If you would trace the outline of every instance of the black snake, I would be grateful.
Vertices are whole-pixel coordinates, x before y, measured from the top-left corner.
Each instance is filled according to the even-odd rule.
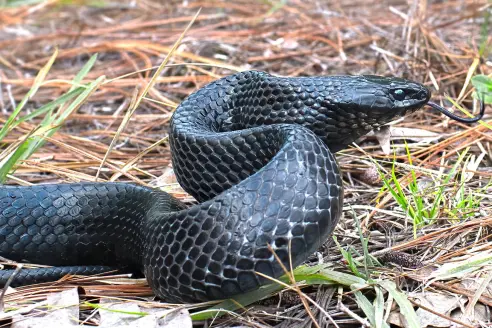
[[[56,266],[51,268],[20,270],[11,285],[33,283],[56,279],[66,274],[90,274],[104,272],[116,267],[132,268],[143,272],[155,294],[163,300],[191,302],[225,298],[252,290],[269,281],[254,271],[276,278],[284,273],[270,250],[289,268],[289,242],[294,267],[299,265],[331,235],[342,212],[343,190],[341,174],[333,154],[375,128],[419,109],[429,101],[430,93],[424,85],[398,78],[386,78],[375,76],[275,77],[263,72],[249,71],[228,76],[211,83],[192,94],[179,105],[172,118],[169,137],[174,170],[181,186],[198,200],[199,204],[187,207],[167,193],[128,183],[89,183],[38,185],[28,187],[0,186],[0,255],[12,260]],[[0,270],[0,283],[4,284],[13,270]]]

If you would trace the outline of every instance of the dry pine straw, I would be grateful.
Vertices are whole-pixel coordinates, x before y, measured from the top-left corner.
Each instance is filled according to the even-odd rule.
[[[150,186],[171,165],[167,143],[154,144],[164,137],[173,110],[185,96],[218,77],[245,69],[256,69],[284,75],[375,74],[401,76],[423,82],[435,91],[434,99],[439,100],[445,92],[455,99],[459,97],[467,108],[473,108],[467,76],[473,63],[474,73],[490,74],[490,61],[476,61],[480,39],[479,32],[487,1],[449,1],[438,3],[423,1],[363,1],[342,1],[338,2],[293,0],[284,5],[279,1],[225,1],[166,1],[166,7],[151,1],[109,3],[102,8],[79,5],[67,6],[54,1],[0,11],[0,107],[3,121],[29,89],[37,72],[47,61],[58,45],[59,55],[44,84],[27,106],[32,110],[62,95],[70,86],[69,82],[92,54],[99,53],[98,60],[86,81],[105,75],[110,82],[102,85],[80,110],[73,114],[43,148],[21,164],[8,182],[26,184],[85,181],[92,181],[129,105],[135,88],[143,89],[152,75],[152,71],[162,60],[198,9],[203,8],[200,15],[147,97],[134,114],[119,138],[100,174],[100,180],[137,181]],[[338,154],[346,184],[345,205],[367,205],[364,209],[354,209],[355,213],[363,218],[364,233],[370,237],[369,249],[375,256],[388,249],[406,253],[411,261],[441,263],[452,261],[454,257],[490,249],[491,198],[486,197],[481,201],[480,211],[471,221],[449,221],[449,214],[443,211],[436,223],[421,229],[414,240],[411,225],[401,217],[402,212],[387,191],[376,200],[382,183],[377,178],[367,180],[362,173],[372,170],[369,155],[389,170],[392,157],[386,157],[373,136],[360,143],[361,148],[351,148]],[[490,180],[492,159],[490,130],[479,124],[468,126],[450,121],[432,111],[421,111],[398,123],[398,127],[425,129],[446,136],[428,145],[409,142],[413,165],[423,169],[451,169],[461,151],[468,147],[470,154],[486,154],[467,187],[476,193]],[[225,325],[238,321],[252,325],[271,324],[309,326],[313,321],[294,294],[288,292],[270,302],[263,303],[240,316],[226,319]],[[119,286],[97,283],[90,279],[79,283],[87,296],[146,297],[152,294],[147,286],[139,284]],[[321,287],[306,290],[332,317],[340,325],[355,323],[355,319],[337,306],[337,289]],[[14,303],[41,300],[48,292],[67,288],[72,283],[59,283],[21,289],[4,300]],[[352,246],[361,251],[360,242],[352,215],[348,211],[335,233],[342,246]],[[408,278],[409,272],[388,266],[382,276],[398,282],[404,291],[419,288],[418,278]],[[40,121],[36,119],[19,125],[5,140],[7,146],[30,132]],[[432,284],[431,289],[470,297],[470,293],[455,282]],[[341,255],[336,247],[328,245],[322,249],[323,260],[340,263]],[[397,162],[409,164],[403,141],[395,140],[394,150]],[[349,294],[342,300],[349,311],[363,315]],[[408,185],[411,176],[409,170],[397,167],[402,185]],[[444,189],[447,200],[455,194],[456,186],[451,184]],[[125,177],[121,169],[129,159],[136,159]],[[321,312],[313,308],[312,313],[322,325],[327,325]],[[420,170],[416,170],[418,182],[429,178]],[[175,196],[188,199],[186,194],[178,190]],[[490,306],[490,300],[483,297],[479,300]]]

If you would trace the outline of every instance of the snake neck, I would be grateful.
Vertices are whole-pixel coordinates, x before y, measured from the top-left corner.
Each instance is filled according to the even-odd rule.
[[[277,77],[259,71],[249,71],[236,74],[217,81],[197,95],[200,100],[197,109],[201,109],[203,119],[199,122],[216,132],[227,132],[274,124],[299,124],[311,130],[334,152],[339,151],[370,131],[395,119],[419,109],[428,98],[429,94],[427,88],[408,81],[401,82],[397,78],[380,78],[364,76],[297,77],[293,78]],[[406,100],[402,104],[391,97],[392,84],[398,85],[403,83],[410,84],[414,91],[414,101]],[[181,107],[187,107],[185,102]]]

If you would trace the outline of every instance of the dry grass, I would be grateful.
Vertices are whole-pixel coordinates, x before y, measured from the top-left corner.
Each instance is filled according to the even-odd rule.
[[[470,77],[474,74],[491,75],[490,51],[480,58],[481,47],[490,48],[492,34],[480,34],[486,11],[492,7],[485,1],[350,1],[255,0],[102,2],[103,6],[90,6],[88,1],[74,1],[68,6],[65,1],[50,0],[31,5],[2,9],[0,15],[0,125],[30,89],[36,75],[58,47],[58,56],[40,89],[24,109],[26,114],[59,97],[72,87],[71,81],[92,54],[99,53],[94,67],[81,83],[91,82],[103,75],[107,78],[82,106],[72,114],[42,148],[17,166],[6,182],[18,184],[95,181],[134,181],[147,185],[163,184],[179,198],[189,199],[167,176],[171,156],[166,142],[167,126],[174,109],[185,96],[218,77],[244,69],[257,69],[283,75],[375,74],[400,76],[426,83],[434,92],[434,101],[445,101],[445,92],[475,113],[478,109],[471,96]],[[378,277],[396,282],[404,292],[422,291],[429,271],[403,269],[410,262],[427,268],[491,252],[492,200],[490,184],[492,174],[491,119],[489,107],[483,123],[470,126],[452,121],[431,110],[423,110],[395,124],[399,128],[410,128],[410,140],[392,139],[390,156],[385,155],[374,136],[365,138],[359,145],[340,152],[337,156],[345,177],[345,216],[335,233],[342,248],[363,253],[355,218],[360,221],[363,235],[369,238],[367,248],[372,255],[398,264],[376,268]],[[325,328],[331,321],[341,326],[360,325],[365,315],[357,305],[353,292],[330,286],[304,288],[302,292],[319,305],[300,304],[297,293],[286,292],[250,307],[238,316],[226,316],[213,321],[214,326],[227,326],[238,322],[248,326],[309,327],[315,324]],[[383,184],[373,162],[378,162],[388,179],[393,171],[401,188],[411,188],[413,180],[420,191],[404,190],[409,202],[434,202],[439,190],[442,200],[434,218],[415,227],[389,190],[381,190]],[[84,288],[86,297],[128,297],[148,301],[152,291],[144,284],[110,285],[109,280],[87,280],[76,283]],[[140,105],[122,125],[136,89],[144,90],[155,71],[200,7],[201,13]],[[476,296],[481,304],[492,307],[492,291],[478,295],[459,279],[432,282],[425,290],[461,296],[470,301]],[[22,288],[4,300],[19,305],[43,299],[48,292],[71,287],[74,282]],[[39,125],[40,119],[20,123],[4,140],[4,153]],[[336,270],[348,270],[339,249],[328,244],[322,251],[323,261],[335,263]],[[434,141],[424,142],[417,137],[424,130],[438,134]],[[444,177],[452,172],[457,161],[456,175],[443,185]],[[458,203],[470,194],[474,204]],[[487,269],[474,275],[485,277]]]

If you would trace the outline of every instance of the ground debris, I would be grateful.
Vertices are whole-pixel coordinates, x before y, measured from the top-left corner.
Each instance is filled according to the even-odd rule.
[[[183,308],[168,309],[158,308],[154,308],[147,306],[143,308],[134,302],[128,301],[120,301],[112,299],[102,299],[98,305],[94,308],[92,313],[82,323],[79,318],[79,296],[77,287],[57,293],[48,294],[46,301],[40,302],[30,311],[25,311],[21,314],[14,311],[10,317],[12,322],[11,328],[41,328],[64,327],[93,327],[95,326],[107,328],[125,327],[134,328],[154,327],[159,328],[192,328],[192,322],[187,309]],[[97,317],[96,321],[91,319]]]
[[[472,113],[478,107],[468,78],[475,74],[491,75],[490,54],[479,50],[490,43],[490,28],[484,25],[490,6],[486,0],[442,1],[314,1],[189,0],[185,1],[101,1],[94,5],[87,1],[43,1],[0,9],[0,129],[30,89],[37,73],[58,48],[58,55],[43,84],[29,100],[19,117],[25,117],[73,88],[72,81],[93,54],[99,54],[94,66],[81,83],[88,83],[104,75],[107,79],[88,99],[61,124],[60,128],[39,150],[17,165],[7,178],[7,184],[28,184],[93,181],[99,171],[98,181],[122,181],[160,187],[186,202],[194,201],[177,185],[173,174],[167,137],[171,115],[178,104],[193,91],[222,76],[246,69],[257,69],[284,76],[302,76],[348,74],[372,74],[403,77],[423,83],[433,91],[432,100],[452,108],[447,95]],[[470,324],[491,325],[492,294],[490,285],[486,285],[473,307],[466,308],[481,290],[490,263],[480,268],[482,274],[468,275],[468,268],[451,265],[464,257],[486,255],[492,241],[492,172],[491,119],[489,106],[482,123],[468,126],[449,120],[431,109],[424,109],[379,130],[336,155],[344,174],[345,193],[344,216],[334,232],[340,246],[326,243],[308,263],[329,263],[335,271],[353,274],[340,249],[352,254],[361,276],[366,274],[364,251],[354,213],[359,218],[363,237],[368,237],[367,252],[382,262],[382,266],[369,267],[371,278],[394,281],[405,295],[442,312],[445,316]],[[175,305],[162,308],[151,302],[149,308],[138,302],[152,297],[152,290],[141,280],[127,280],[124,285],[108,282],[69,279],[63,282],[19,289],[5,295],[4,302],[8,311],[0,314],[0,318],[22,318],[16,325],[45,320],[52,326],[79,324],[77,310],[87,325],[124,325],[147,319],[162,325],[162,320],[171,320],[182,328],[192,325],[186,309]],[[237,311],[202,323],[206,327],[315,327],[296,293],[283,291],[255,306],[246,306]],[[320,327],[352,327],[362,325],[356,318],[365,316],[350,289],[331,286],[312,286],[302,289],[328,313],[333,321],[312,304],[311,309]],[[103,165],[103,161],[129,106],[135,89],[142,90],[177,38],[200,7],[200,15],[147,96],[129,120]],[[1,142],[0,161],[42,125],[44,114],[19,123]],[[449,324],[449,319],[427,313],[415,306],[422,324]],[[383,308],[390,308],[389,321],[398,326],[404,326],[397,306],[386,297]],[[383,182],[393,174],[404,196],[400,204]],[[126,312],[147,312],[146,316],[87,308],[85,301]],[[429,276],[438,274],[437,266],[446,269],[453,280],[429,282]],[[62,302],[67,308],[46,310],[48,302]],[[335,301],[341,294],[345,308],[342,312]],[[75,298],[73,286],[78,286],[83,299]],[[363,290],[370,303],[374,301],[374,293]],[[66,107],[62,106],[49,115],[63,113]]]

